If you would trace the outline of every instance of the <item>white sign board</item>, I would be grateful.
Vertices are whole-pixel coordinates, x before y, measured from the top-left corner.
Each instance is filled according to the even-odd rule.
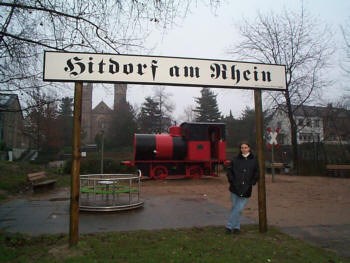
[[[44,58],[44,81],[87,82],[132,83],[137,84],[191,86],[225,88],[261,89],[274,90],[286,90],[285,66],[281,65],[277,65],[253,63],[219,60],[215,60],[184,58],[152,56],[125,55],[103,54],[57,52],[45,51]]]

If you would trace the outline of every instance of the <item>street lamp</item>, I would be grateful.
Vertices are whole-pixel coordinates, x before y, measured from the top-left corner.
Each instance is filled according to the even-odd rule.
[[[154,117],[159,117],[159,134],[161,134],[162,130],[162,114],[160,113],[154,113]]]
[[[103,174],[103,170],[104,166],[103,168],[104,156],[104,123],[102,123],[101,132],[101,174]]]

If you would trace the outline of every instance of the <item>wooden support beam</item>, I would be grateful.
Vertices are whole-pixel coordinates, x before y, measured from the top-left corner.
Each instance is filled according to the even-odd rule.
[[[73,130],[73,152],[72,159],[71,182],[71,188],[70,211],[70,223],[69,240],[69,244],[71,247],[77,245],[79,238],[79,211],[80,171],[80,162],[81,154],[80,145],[81,125],[82,103],[82,94],[83,82],[75,82],[74,105]]]
[[[265,175],[265,160],[264,155],[263,132],[263,122],[262,103],[261,90],[254,90],[255,107],[256,121],[256,142],[258,159],[260,171],[260,175],[258,185],[258,199],[259,221],[259,229],[261,233],[267,232],[267,226],[266,203],[266,198]]]

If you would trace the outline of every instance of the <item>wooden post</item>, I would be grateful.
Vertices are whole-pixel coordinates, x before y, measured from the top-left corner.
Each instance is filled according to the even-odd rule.
[[[271,168],[272,178],[272,182],[274,182],[275,169],[273,163],[274,165],[274,146],[272,143],[271,154],[272,154],[271,159]]]
[[[258,185],[258,199],[259,221],[259,229],[261,233],[265,233],[267,230],[266,202],[265,176],[265,165],[263,145],[263,122],[262,105],[261,90],[254,90],[255,107],[256,121],[256,138],[257,152],[260,171],[260,175]]]
[[[73,246],[78,243],[79,233],[79,211],[80,173],[80,160],[81,156],[80,145],[81,123],[82,105],[82,92],[83,82],[75,82],[74,105],[73,130],[73,151],[72,160],[71,183],[71,189],[70,212],[70,222],[69,245]]]

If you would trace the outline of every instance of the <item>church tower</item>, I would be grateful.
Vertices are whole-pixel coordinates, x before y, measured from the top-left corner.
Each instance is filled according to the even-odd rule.
[[[117,109],[119,105],[126,102],[127,84],[123,83],[117,83],[119,84],[114,84],[114,110],[116,110]]]
[[[87,144],[91,142],[92,116],[92,97],[93,87],[92,83],[88,83],[83,85],[82,94],[82,143]]]

